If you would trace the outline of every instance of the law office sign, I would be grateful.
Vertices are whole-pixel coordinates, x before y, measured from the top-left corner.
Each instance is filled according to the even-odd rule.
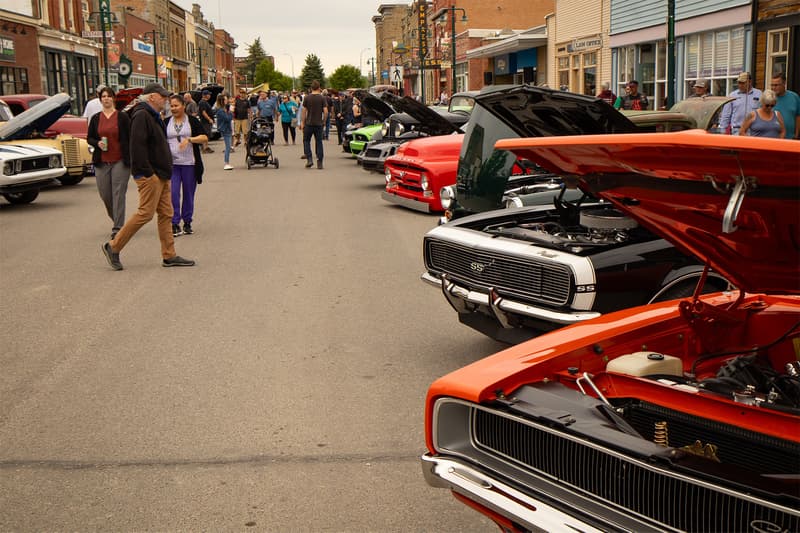
[[[580,52],[598,49],[602,47],[602,37],[599,35],[595,35],[587,38],[575,39],[568,46],[568,52]]]

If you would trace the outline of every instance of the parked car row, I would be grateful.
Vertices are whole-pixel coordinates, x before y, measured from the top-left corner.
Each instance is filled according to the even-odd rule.
[[[385,200],[419,211],[446,213],[423,238],[424,281],[438,289],[463,324],[515,346],[437,380],[428,391],[425,419],[427,451],[420,460],[427,483],[451,490],[460,500],[495,521],[503,531],[692,531],[799,530],[800,522],[800,362],[800,235],[796,218],[800,202],[800,145],[792,141],[725,136],[709,133],[728,98],[712,97],[683,101],[668,111],[620,112],[596,98],[528,86],[490,88],[477,95],[464,133],[413,139],[399,144],[385,162]]]
[[[54,183],[55,178],[63,185],[75,185],[94,172],[91,154],[93,150],[86,141],[86,132],[76,122],[82,122],[86,127],[86,120],[80,117],[64,122],[58,121],[70,107],[70,96],[64,93],[50,97],[32,98],[39,95],[18,95],[4,96],[0,103],[0,118],[6,119],[0,123],[0,160],[4,170],[0,178],[0,192],[8,202],[16,204],[30,203],[36,199],[41,189]],[[27,109],[15,116],[5,100],[15,102],[16,106],[29,105]],[[62,127],[73,131],[76,135],[59,131]]]

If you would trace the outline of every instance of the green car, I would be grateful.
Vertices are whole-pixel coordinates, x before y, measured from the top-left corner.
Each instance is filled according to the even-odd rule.
[[[352,139],[349,144],[349,151],[354,155],[359,154],[372,139],[376,132],[380,133],[382,124],[378,123],[360,128],[352,132]]]

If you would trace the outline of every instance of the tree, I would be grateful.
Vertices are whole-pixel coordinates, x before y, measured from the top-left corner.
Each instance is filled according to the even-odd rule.
[[[271,61],[264,59],[256,68],[255,81],[255,85],[267,82],[271,90],[284,91],[290,90],[292,87],[292,80],[290,77],[275,69]]]
[[[264,61],[269,59],[264,50],[259,37],[255,39],[252,44],[247,45],[248,54],[244,64],[237,69],[239,76],[248,80],[254,85],[257,83],[254,80],[258,66]]]
[[[306,56],[305,64],[300,75],[300,83],[303,90],[308,90],[310,87],[313,80],[319,80],[321,86],[325,87],[325,81],[324,72],[319,58],[314,54],[310,54]]]
[[[357,67],[350,65],[342,65],[334,71],[334,73],[329,77],[328,86],[331,88],[339,90],[358,87],[367,87],[367,82],[366,78],[362,76]]]

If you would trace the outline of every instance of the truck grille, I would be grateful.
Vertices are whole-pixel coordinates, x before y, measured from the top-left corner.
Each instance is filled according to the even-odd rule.
[[[571,283],[571,273],[568,267],[556,263],[512,256],[490,251],[477,250],[456,244],[429,239],[425,241],[425,250],[426,262],[430,269],[451,275],[456,280],[484,289],[493,288],[503,295],[511,295],[526,299],[553,305],[566,305],[569,299]]]
[[[493,412],[473,408],[473,430],[474,446],[485,453],[513,461],[525,469],[554,478],[561,484],[592,498],[597,498],[673,528],[684,531],[753,531],[753,525],[758,523],[774,525],[781,531],[800,531],[800,517],[778,506],[770,507],[760,500],[700,483],[664,470],[649,468],[635,461],[580,441],[566,438]]]
[[[75,167],[82,166],[83,162],[80,153],[79,139],[74,138],[69,139],[62,140],[62,150],[64,157],[64,167]]]

